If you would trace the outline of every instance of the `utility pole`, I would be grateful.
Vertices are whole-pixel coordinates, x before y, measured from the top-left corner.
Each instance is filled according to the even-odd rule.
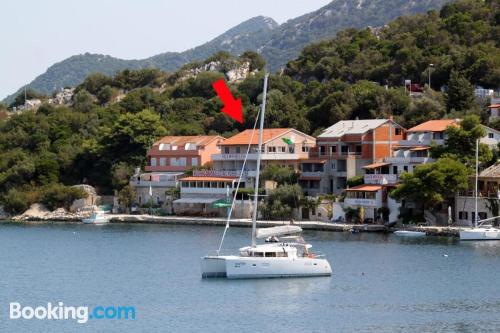
[[[428,69],[428,84],[430,90],[431,88],[431,70],[434,66],[434,64],[432,63],[430,63]]]

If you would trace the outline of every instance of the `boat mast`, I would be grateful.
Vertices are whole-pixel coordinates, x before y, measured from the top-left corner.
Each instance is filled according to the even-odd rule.
[[[475,229],[477,227],[478,215],[478,165],[479,143],[479,139],[477,139],[476,141],[476,145],[475,168],[475,212],[474,225]]]
[[[254,207],[252,221],[252,247],[256,247],[256,225],[258,206],[258,194],[260,173],[261,153],[263,137],[263,132],[265,112],[267,92],[268,73],[266,73],[264,77],[263,97],[260,117],[259,136],[257,158],[256,175],[255,179],[254,202]]]

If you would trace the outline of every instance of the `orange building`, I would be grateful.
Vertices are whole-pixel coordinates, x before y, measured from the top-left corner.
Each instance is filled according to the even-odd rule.
[[[220,136],[200,136],[166,136],[154,143],[152,147],[147,154],[147,159],[148,163],[144,170],[152,172],[175,172],[184,171],[195,167],[202,166],[211,161],[211,155],[220,153],[219,145],[225,140]]]
[[[317,137],[317,148],[309,155],[315,162],[314,170],[320,170],[313,180],[313,175],[308,174],[307,179],[301,178],[301,184],[305,191],[313,193],[341,193],[346,187],[347,179],[355,176],[364,174],[363,166],[383,161],[384,158],[392,156],[392,152],[406,136],[406,130],[391,119],[372,119],[368,120],[352,120],[340,121],[328,128]],[[309,170],[309,160],[304,160],[302,164],[302,170]],[[323,169],[319,165],[323,163]]]

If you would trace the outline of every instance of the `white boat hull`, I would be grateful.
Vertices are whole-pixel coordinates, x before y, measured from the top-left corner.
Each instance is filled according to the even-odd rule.
[[[94,224],[99,225],[109,223],[109,220],[106,218],[100,218],[96,219],[90,218],[88,219],[82,219],[82,222],[85,224]]]
[[[409,237],[421,237],[426,236],[426,233],[424,232],[416,231],[398,230],[400,231],[395,231],[394,234],[398,236]]]
[[[230,279],[276,278],[293,277],[306,277],[329,276],[333,273],[330,265],[326,259],[316,258],[308,258],[252,257],[229,256],[208,256],[202,258],[202,277],[226,277]]]
[[[500,240],[500,229],[492,228],[474,228],[470,229],[460,230],[459,235],[460,233],[460,240]]]

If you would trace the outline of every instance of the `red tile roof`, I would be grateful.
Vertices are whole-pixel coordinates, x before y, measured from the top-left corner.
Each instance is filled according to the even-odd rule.
[[[207,144],[216,139],[224,140],[224,138],[220,136],[205,136],[199,135],[197,136],[166,136],[155,142],[152,146],[156,146],[160,144],[169,144],[173,145],[182,146],[188,143],[192,143],[198,146],[202,146]]]
[[[430,120],[414,127],[409,129],[407,132],[440,132],[444,131],[450,126],[458,126],[458,121],[454,119],[443,119],[441,120]]]
[[[251,144],[254,145],[258,144],[259,134],[259,130],[255,130],[252,138],[253,129],[248,129],[235,135],[225,140],[221,145],[240,145],[249,144],[251,138],[252,140]],[[271,129],[263,129],[263,141],[264,143],[273,139],[291,130],[291,128],[275,128]]]
[[[362,184],[364,185],[360,185],[350,188],[346,189],[346,191],[359,191],[374,192],[379,190],[382,189],[382,186],[378,185],[368,185]]]
[[[362,168],[366,169],[372,169],[388,165],[390,165],[390,163],[380,162],[376,163],[375,163],[367,165]]]

